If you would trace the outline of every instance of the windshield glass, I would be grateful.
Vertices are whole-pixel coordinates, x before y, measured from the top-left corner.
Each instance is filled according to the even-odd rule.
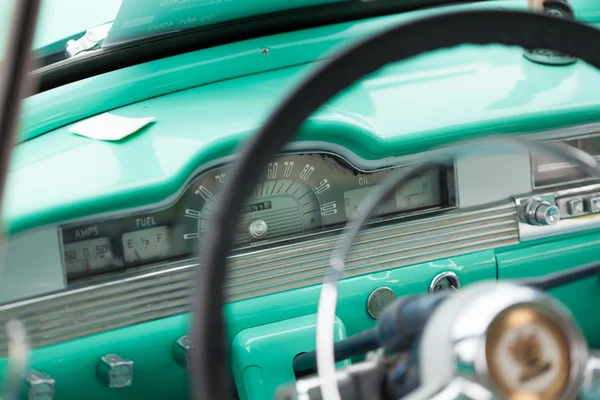
[[[288,0],[284,1],[262,0],[247,1],[243,0],[123,0],[113,25],[104,43],[105,47],[122,43],[128,41],[185,29],[194,28],[227,22],[260,15],[300,8],[335,3],[347,2],[350,0]]]
[[[371,6],[369,1],[345,0],[152,0],[113,0],[91,1],[69,0],[43,0],[34,47],[37,57],[43,61],[37,65],[41,67],[72,57],[88,50],[111,49],[125,44],[192,29],[216,28],[256,20],[258,16],[280,17],[286,19],[297,15],[295,10],[306,9],[318,17],[323,15],[314,7],[324,7],[323,12],[327,13],[326,9],[339,6],[351,8],[360,4]],[[578,19],[594,16],[596,0],[570,0],[577,8]],[[1,15],[7,15],[4,9],[9,7],[13,0],[2,0],[0,4]],[[430,6],[443,4],[446,2],[434,0],[430,1],[421,0]],[[68,47],[69,40],[78,42]],[[371,3],[397,3],[392,1],[386,2],[376,2]],[[528,2],[524,0],[521,4],[525,6]]]
[[[302,8],[327,5],[336,3],[353,2],[353,0],[255,0],[251,2],[244,0],[106,0],[94,2],[75,0],[43,0],[38,28],[33,47],[39,58],[55,55],[63,55],[67,49],[69,56],[77,55],[80,51],[70,54],[67,43],[71,40],[80,40],[82,51],[101,48],[112,48],[123,44],[190,29],[208,27],[235,21],[244,20],[262,15],[288,11]],[[0,1],[0,11],[5,15],[4,9],[10,1]],[[61,57],[54,57],[43,64],[49,64],[61,60]],[[105,27],[99,31],[93,29],[101,26]],[[89,40],[83,39],[87,31]]]
[[[114,20],[123,0],[82,1],[78,0],[42,0],[39,19],[34,40],[33,47],[40,55],[56,52],[64,52],[66,41],[79,38],[88,29]],[[0,0],[1,4],[7,0]]]

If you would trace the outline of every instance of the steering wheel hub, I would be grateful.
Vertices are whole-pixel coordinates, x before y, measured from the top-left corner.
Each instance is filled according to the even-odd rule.
[[[554,319],[532,306],[519,306],[504,311],[494,319],[488,330],[485,348],[486,360],[491,381],[507,398],[516,399],[553,399],[560,398],[567,388],[569,381],[571,366],[569,342],[565,333]]]
[[[531,287],[505,283],[489,282],[468,287],[452,295],[433,312],[420,342],[420,351],[422,386],[431,390],[424,397],[429,397],[453,387],[452,383],[458,380],[476,385],[489,394],[519,400],[569,399],[574,397],[581,385],[588,356],[587,344],[569,311],[547,294]],[[444,336],[439,332],[447,332]]]

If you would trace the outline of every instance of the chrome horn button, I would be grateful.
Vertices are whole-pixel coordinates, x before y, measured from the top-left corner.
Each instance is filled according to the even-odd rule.
[[[486,398],[508,398],[519,400],[571,399],[575,397],[583,380],[583,374],[587,359],[587,345],[581,332],[567,309],[545,293],[526,286],[521,286],[506,282],[485,282],[471,285],[450,296],[435,310],[423,332],[419,348],[423,385],[442,391],[456,389],[456,382],[470,382],[491,393]]]
[[[569,383],[569,377],[571,368],[570,347],[569,341],[558,323],[547,315],[530,306],[523,306],[510,309],[497,316],[488,329],[485,348],[487,365],[491,382],[508,398],[515,399],[558,399],[563,395]]]

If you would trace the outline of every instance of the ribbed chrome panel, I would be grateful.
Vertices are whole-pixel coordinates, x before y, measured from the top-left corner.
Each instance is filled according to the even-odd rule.
[[[34,347],[40,347],[120,327],[182,313],[188,311],[195,267],[193,263],[183,264],[179,262],[151,272],[141,272],[137,275],[21,302],[0,306],[0,327],[11,317],[17,317],[24,322]],[[518,243],[518,226],[515,205],[512,203],[482,210],[463,212],[457,211],[410,222],[404,221],[395,224],[373,227],[361,233],[350,257],[346,276],[352,276]],[[307,241],[232,256],[227,289],[228,301],[235,301],[307,286],[319,283],[328,266],[328,260],[337,240],[337,235],[328,235]],[[7,354],[5,332],[0,330],[0,356]]]

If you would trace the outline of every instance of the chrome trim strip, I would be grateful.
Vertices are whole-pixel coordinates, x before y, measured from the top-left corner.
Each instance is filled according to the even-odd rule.
[[[84,287],[72,288],[60,293],[0,306],[0,325],[12,317],[18,316],[28,328],[33,347],[41,347],[121,327],[183,313],[188,311],[194,273],[197,265],[193,260],[185,260],[159,267],[152,271],[145,270],[133,275]],[[518,243],[518,228],[517,213],[514,203],[504,203],[495,207],[466,211],[454,210],[416,220],[373,226],[359,235],[348,264],[347,277],[355,276]],[[229,281],[227,288],[228,302],[236,301],[319,284],[328,266],[329,257],[338,239],[338,235],[332,234],[301,242],[231,256]],[[6,338],[0,330],[0,356],[6,355]]]

